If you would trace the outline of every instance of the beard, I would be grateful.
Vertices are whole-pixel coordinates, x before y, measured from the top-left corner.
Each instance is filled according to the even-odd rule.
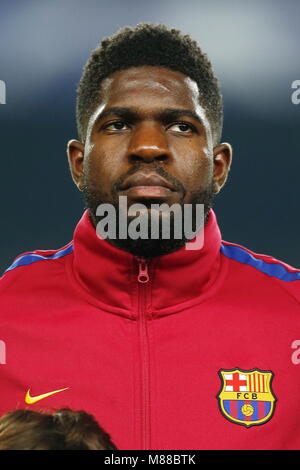
[[[136,173],[139,169],[135,168],[123,177],[118,179],[112,187],[110,199],[103,193],[97,184],[90,183],[85,176],[84,182],[84,186],[82,190],[86,208],[95,227],[105,217],[96,215],[97,209],[99,205],[109,203],[114,208],[116,216],[115,221],[115,239],[107,235],[106,240],[113,245],[134,255],[145,258],[150,258],[170,253],[179,249],[186,245],[190,240],[186,236],[183,230],[179,239],[176,233],[174,218],[174,214],[171,210],[169,216],[169,231],[168,238],[164,238],[164,233],[162,227],[162,214],[160,214],[158,236],[153,238],[151,229],[153,221],[151,214],[151,204],[161,204],[166,201],[155,198],[144,198],[134,201],[147,207],[147,211],[143,215],[146,219],[148,232],[146,238],[140,238],[134,239],[128,235],[126,238],[119,238],[119,214],[120,210],[119,199],[119,195],[120,187],[125,178],[132,174]],[[207,222],[214,195],[214,178],[212,177],[210,182],[204,190],[202,188],[192,193],[189,202],[191,206],[191,227],[195,234],[199,232]],[[179,203],[181,210],[181,227],[183,227],[184,221],[184,208],[183,199],[186,192],[182,184],[164,171],[162,167],[155,168],[157,174],[163,177],[173,185],[175,190],[182,194]],[[203,204],[204,214],[200,224],[197,218],[197,205]],[[130,224],[131,217],[125,214]]]

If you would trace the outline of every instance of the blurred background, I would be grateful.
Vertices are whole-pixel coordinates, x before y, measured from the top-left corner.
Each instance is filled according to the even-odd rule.
[[[300,229],[299,199],[300,151],[300,105],[291,104],[292,82],[300,78],[299,34],[300,0],[256,0],[249,2],[245,0],[152,0],[148,2],[137,0],[87,0],[83,2],[79,0],[0,0],[0,79],[6,82],[6,104],[0,105],[1,173],[1,200],[0,265],[1,273],[20,252],[38,249],[54,249],[64,245],[72,238],[74,228],[83,211],[83,202],[70,177],[66,156],[66,144],[69,138],[77,138],[75,116],[75,91],[86,60],[101,38],[111,35],[124,25],[133,26],[140,22],[164,23],[191,35],[207,53],[221,82],[225,105],[225,121],[223,140],[231,143],[234,150],[233,165],[226,185],[214,205],[224,240],[241,244],[258,253],[269,254],[300,269],[299,233]]]

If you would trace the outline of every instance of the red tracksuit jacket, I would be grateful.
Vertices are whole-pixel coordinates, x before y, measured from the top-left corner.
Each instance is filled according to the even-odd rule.
[[[22,254],[8,269],[1,279],[0,338],[0,415],[16,408],[43,409],[66,407],[84,410],[94,415],[120,449],[300,449],[300,305],[300,271],[269,256],[254,253],[239,245],[222,241],[215,215],[212,209],[205,228],[204,247],[200,250],[181,250],[155,258],[148,263],[98,238],[86,212],[75,229],[73,241],[61,249]]]

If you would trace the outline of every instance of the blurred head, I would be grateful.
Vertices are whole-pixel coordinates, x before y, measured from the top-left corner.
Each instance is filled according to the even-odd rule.
[[[179,31],[162,25],[141,24],[134,28],[123,28],[115,35],[102,41],[99,47],[93,51],[86,65],[78,88],[77,105],[77,122],[80,141],[73,140],[68,143],[68,155],[73,181],[83,193],[90,216],[95,226],[98,221],[96,210],[100,204],[110,203],[118,210],[118,199],[121,194],[128,197],[128,206],[141,202],[149,208],[152,203],[181,204],[204,205],[206,221],[212,204],[213,196],[219,192],[226,180],[231,162],[231,147],[227,143],[220,144],[223,119],[223,109],[221,92],[210,62],[196,42]],[[183,237],[176,240],[149,240],[111,239],[110,242],[136,255],[155,256],[168,253],[183,246],[187,240]]]
[[[108,450],[112,450],[116,449],[109,436],[99,425],[93,416],[83,411],[73,411],[69,409],[60,409],[51,414],[29,410],[15,410],[6,414],[0,418],[0,450]]]

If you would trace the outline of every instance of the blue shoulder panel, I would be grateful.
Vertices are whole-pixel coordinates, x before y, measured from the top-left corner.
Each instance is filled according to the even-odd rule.
[[[279,279],[287,282],[296,280],[300,280],[300,272],[291,272],[286,269],[286,267],[279,263],[268,263],[264,260],[255,258],[254,256],[242,248],[237,246],[230,245],[226,245],[221,242],[221,253],[227,257],[235,260],[243,264],[247,264],[268,275]]]
[[[57,259],[67,255],[73,252],[73,244],[70,244],[70,245],[54,254],[49,256],[45,256],[33,253],[26,254],[20,257],[16,260],[14,262],[10,267],[6,269],[5,273],[16,268],[20,266],[29,265],[38,261],[43,260]]]

